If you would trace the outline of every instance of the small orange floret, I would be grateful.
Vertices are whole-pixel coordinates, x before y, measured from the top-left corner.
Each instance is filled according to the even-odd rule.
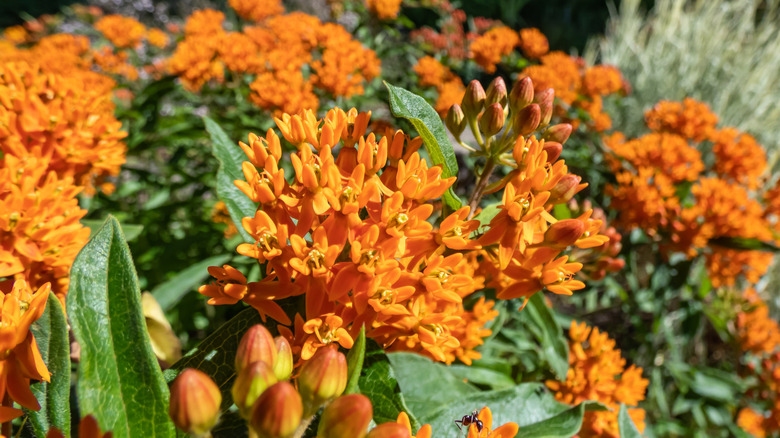
[[[496,65],[500,62],[502,57],[510,54],[515,47],[520,43],[520,37],[515,31],[510,28],[505,26],[501,26],[490,30],[475,39],[470,46],[470,57],[481,67],[488,73],[493,73],[496,69]]]

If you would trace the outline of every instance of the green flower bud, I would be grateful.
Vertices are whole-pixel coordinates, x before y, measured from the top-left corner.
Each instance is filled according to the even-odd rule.
[[[505,119],[502,106],[498,103],[493,103],[486,108],[479,121],[479,125],[480,129],[487,138],[500,132],[503,127]]]
[[[277,352],[276,360],[274,363],[273,369],[277,379],[280,381],[289,379],[292,374],[294,365],[293,362],[293,357],[291,347],[288,340],[282,336],[278,336],[274,338],[275,345]]]
[[[560,143],[564,144],[569,137],[572,131],[572,125],[567,123],[562,123],[549,127],[545,132],[543,138],[546,140]]]
[[[514,115],[514,126],[515,132],[519,135],[525,136],[534,132],[537,128],[541,119],[541,112],[538,104],[531,104],[524,107]]]
[[[556,204],[565,203],[572,199],[575,194],[579,191],[579,185],[581,181],[581,177],[573,174],[565,174],[550,191],[550,197],[549,202]]]
[[[486,95],[484,89],[478,80],[472,80],[467,88],[461,103],[461,106],[467,118],[476,118],[479,113],[481,112],[485,105]]]
[[[305,408],[305,415],[312,415],[325,403],[342,394],[346,388],[347,378],[347,368],[346,357],[335,349],[331,348],[319,348],[313,357],[303,364],[297,382]]]
[[[450,108],[445,118],[445,123],[448,129],[456,139],[460,139],[460,136],[466,128],[467,122],[461,106],[457,104],[453,104]]]
[[[251,327],[243,336],[238,347],[235,360],[236,372],[239,373],[245,367],[256,361],[260,360],[273,367],[276,360],[277,353],[273,338],[270,332],[263,326],[258,324]]]
[[[549,88],[535,95],[534,100],[539,103],[539,105],[541,112],[541,117],[540,126],[547,126],[551,119],[553,110],[554,102],[554,89]]]
[[[525,77],[513,84],[509,97],[509,102],[511,111],[516,113],[528,105],[533,101],[534,93],[533,83],[530,77]]]
[[[253,404],[266,389],[273,384],[277,383],[277,379],[272,368],[263,361],[257,361],[244,368],[239,372],[232,388],[232,397],[242,417],[249,418]]]
[[[585,223],[576,219],[564,219],[552,224],[544,234],[544,244],[557,248],[565,248],[575,243],[582,235],[585,231]]]
[[[488,89],[486,91],[486,99],[485,104],[490,105],[496,103],[500,104],[502,107],[506,107],[508,101],[508,97],[506,84],[503,78],[499,76],[494,79],[489,85]]]
[[[404,426],[397,423],[383,423],[374,428],[367,436],[367,438],[411,438],[411,432]]]

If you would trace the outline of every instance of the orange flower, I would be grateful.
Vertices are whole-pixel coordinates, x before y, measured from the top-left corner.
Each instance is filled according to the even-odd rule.
[[[425,87],[430,86],[437,87],[447,80],[452,74],[451,70],[429,55],[424,57],[420,58],[414,68],[414,72],[418,75],[418,85]]]
[[[555,91],[555,96],[567,104],[571,104],[576,100],[582,81],[580,70],[580,65],[577,58],[572,57],[561,51],[553,51],[541,57],[541,64],[527,67],[522,71],[522,74],[531,78],[536,92],[542,91],[548,88],[553,88]]]
[[[169,36],[161,29],[154,28],[150,28],[147,32],[146,37],[148,43],[158,48],[165,48],[168,44],[170,40]]]
[[[623,88],[623,79],[620,72],[616,67],[607,65],[597,65],[587,69],[582,79],[584,93],[590,97],[603,96],[615,93],[619,91]]]
[[[308,321],[303,325],[303,331],[308,335],[305,339],[301,353],[301,360],[307,360],[312,357],[319,348],[324,347],[332,343],[337,343],[346,348],[351,348],[354,342],[350,335],[342,326],[343,320],[339,317],[331,313],[332,314],[325,314],[320,318],[315,318]]]
[[[513,30],[506,26],[502,26],[490,30],[475,39],[470,46],[470,58],[472,59],[488,73],[494,73],[496,69],[496,65],[500,62],[502,57],[508,55],[520,42],[520,36]]]
[[[520,46],[525,56],[531,59],[537,59],[549,52],[549,43],[545,35],[538,28],[525,28],[520,30],[519,34],[520,36]]]
[[[259,22],[268,17],[279,14],[284,13],[284,8],[280,0],[229,0],[230,7],[233,8],[240,17],[246,20]]]
[[[555,392],[556,400],[573,405],[586,400],[598,401],[610,407],[613,411],[586,412],[583,421],[579,436],[584,437],[619,437],[617,420],[618,410],[621,403],[630,406],[635,406],[644,399],[648,380],[641,377],[642,369],[634,366],[625,369],[625,360],[621,357],[620,350],[615,348],[615,341],[608,338],[607,333],[600,333],[597,327],[592,329],[584,323],[578,324],[573,320],[568,334],[571,338],[569,357],[570,368],[565,382],[547,381],[546,385]],[[629,408],[628,412],[641,433],[644,429],[644,410],[637,408]]]
[[[770,353],[777,351],[780,344],[780,327],[776,321],[770,317],[768,307],[753,288],[748,288],[743,294],[743,307],[745,310],[737,315],[737,325],[738,337],[743,351],[755,354]]]
[[[366,6],[375,16],[381,20],[391,20],[397,18],[399,13],[402,0],[365,0]]]
[[[652,168],[655,172],[668,176],[674,184],[683,181],[696,181],[704,168],[700,152],[688,144],[684,138],[676,134],[664,133],[652,133],[627,141],[609,141],[605,142],[610,150],[618,157],[630,163],[636,169],[643,168]]]
[[[479,411],[478,418],[482,423],[483,426],[480,432],[475,424],[471,424],[468,429],[468,433],[467,438],[512,438],[519,432],[519,426],[513,422],[507,423],[494,429],[491,427],[493,426],[492,421],[493,421],[491,409],[486,406]]]
[[[756,284],[772,264],[773,256],[772,252],[756,251],[749,251],[725,248],[716,246],[711,246],[711,252],[706,254],[706,267],[713,287],[728,286],[733,286],[739,276],[744,276],[748,283],[752,284]]]
[[[768,432],[766,429],[766,419],[763,415],[748,407],[740,410],[738,414],[737,423],[738,426],[753,436],[758,438],[762,438],[766,437]]]
[[[429,424],[424,425],[419,429],[415,435],[411,435],[412,431],[410,420],[405,411],[401,411],[398,416],[396,422],[404,426],[409,432],[411,438],[431,438],[432,434],[432,430]]]
[[[691,98],[685,98],[682,102],[662,101],[645,113],[646,125],[653,131],[666,131],[678,134],[698,142],[711,137],[714,133],[718,118],[705,103],[699,102]]]
[[[724,178],[728,178],[745,185],[751,190],[755,190],[759,184],[759,178],[765,171],[767,167],[766,154],[763,148],[751,135],[739,132],[736,128],[725,128],[712,134],[710,140],[714,143],[713,148],[715,159],[714,171]]]
[[[31,379],[49,381],[51,376],[40,354],[34,337],[29,328],[31,324],[40,318],[45,308],[51,286],[47,283],[33,292],[24,280],[16,280],[10,290],[3,289],[1,299],[2,312],[0,316],[0,346],[4,352],[0,361],[0,396],[9,398],[27,409],[39,410],[40,406],[29,387]],[[4,423],[23,414],[22,411],[9,406],[1,406],[0,411],[0,422]]]
[[[94,26],[99,31],[117,48],[134,48],[139,46],[146,34],[146,30],[145,26],[135,19],[131,17],[127,17],[120,15],[106,15],[96,22]]]
[[[225,203],[223,201],[219,201],[213,206],[211,217],[212,222],[217,223],[225,224],[224,235],[225,239],[229,239],[236,235],[238,231],[230,216]]]

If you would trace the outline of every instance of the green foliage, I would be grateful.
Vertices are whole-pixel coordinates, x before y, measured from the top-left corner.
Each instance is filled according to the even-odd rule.
[[[150,292],[155,298],[163,310],[169,310],[179,302],[184,294],[191,292],[193,288],[199,286],[208,276],[208,267],[213,266],[220,266],[229,261],[231,257],[226,255],[222,255],[212,257],[196,263],[179,273],[174,277],[163,283],[158,285]]]
[[[35,434],[40,437],[45,436],[50,427],[56,427],[67,436],[70,434],[70,389],[71,379],[70,346],[68,334],[68,324],[61,305],[58,299],[54,294],[50,294],[43,315],[29,327],[34,336],[43,360],[51,374],[51,383],[42,381],[31,385],[31,389],[40,405],[41,409],[37,411],[25,410]]]
[[[168,437],[174,435],[174,427],[167,414],[169,395],[158,364],[151,348],[141,307],[141,297],[131,255],[117,219],[109,217],[104,225],[83,249],[74,263],[71,273],[71,283],[67,301],[67,308],[74,335],[82,348],[76,387],[81,415],[93,414],[103,429],[112,431],[115,437],[145,436],[150,437]]]
[[[361,327],[360,333],[354,343],[347,356],[348,376],[347,385],[345,389],[345,394],[359,393],[359,379],[361,375],[366,352],[366,344],[365,327]]]
[[[413,429],[417,430],[421,424],[407,405],[404,395],[395,371],[391,364],[388,354],[373,341],[368,341],[363,368],[358,384],[361,392],[371,400],[373,407],[374,421],[378,424],[385,422],[394,422],[402,411],[408,413]]]

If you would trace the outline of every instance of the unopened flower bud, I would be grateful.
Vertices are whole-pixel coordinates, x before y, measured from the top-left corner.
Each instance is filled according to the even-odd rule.
[[[292,436],[300,424],[303,416],[303,408],[300,395],[289,382],[278,382],[267,389],[256,401],[252,407],[250,425],[259,438],[287,438]]]
[[[529,135],[535,131],[539,125],[541,118],[541,112],[538,104],[530,104],[515,113],[514,126],[516,133],[523,136]]]
[[[544,126],[548,125],[551,120],[554,102],[554,89],[549,88],[538,93],[534,96],[534,100],[539,104],[541,112],[541,118],[540,125]]]
[[[351,394],[337,398],[326,407],[323,412],[320,421],[317,434],[318,438],[340,438],[344,437],[359,438],[365,438],[368,426],[373,416],[373,409],[370,400],[365,396],[361,394]]]
[[[490,105],[496,103],[500,104],[502,108],[507,105],[508,97],[507,88],[504,79],[499,76],[494,79],[489,85],[488,89],[486,91],[486,105]]]
[[[245,367],[256,361],[261,360],[273,368],[277,354],[273,338],[270,332],[263,326],[258,324],[251,327],[243,336],[238,347],[235,360],[236,372],[239,373]]]
[[[294,365],[293,362],[293,357],[291,347],[289,342],[284,336],[278,336],[274,338],[274,343],[276,348],[277,354],[273,367],[274,374],[279,381],[288,380],[292,374]]]
[[[445,118],[445,123],[448,129],[456,139],[459,139],[461,134],[465,130],[467,122],[465,116],[461,107],[459,104],[453,104],[450,108]]]
[[[277,379],[272,368],[263,361],[256,361],[242,369],[238,374],[232,388],[232,397],[242,417],[248,418],[251,412],[252,405],[266,389],[277,382]]]
[[[478,80],[472,80],[467,88],[461,103],[462,110],[463,110],[466,117],[476,117],[481,112],[485,105],[486,95],[484,89]]]
[[[502,106],[498,103],[493,103],[486,108],[479,121],[479,125],[480,129],[487,138],[500,132],[503,127],[505,118]]]
[[[178,375],[171,388],[169,414],[175,425],[184,432],[195,435],[202,435],[211,430],[218,421],[222,397],[219,389],[209,376],[199,370],[187,368]]]
[[[298,386],[304,403],[307,416],[316,412],[322,404],[342,394],[346,388],[347,378],[347,367],[346,358],[343,354],[332,348],[320,348],[311,359],[303,364],[298,380]]]
[[[509,96],[509,103],[512,112],[517,112],[519,111],[528,105],[533,101],[534,93],[533,83],[530,77],[524,77],[524,78],[514,83]]]
[[[563,219],[552,224],[544,234],[544,244],[557,248],[564,248],[573,244],[582,236],[585,231],[585,223],[576,219]]]
[[[572,199],[572,198],[579,190],[579,185],[581,181],[581,177],[573,174],[565,174],[550,191],[550,195],[549,202],[556,204],[565,203]]]
[[[411,438],[410,431],[403,425],[396,423],[383,423],[374,428],[367,436],[367,438]]]
[[[572,125],[567,123],[562,123],[549,127],[545,132],[543,138],[546,140],[560,143],[564,144],[569,137],[572,131]]]
[[[543,149],[547,154],[547,162],[552,163],[556,161],[561,155],[563,146],[559,143],[550,141],[544,143]]]

